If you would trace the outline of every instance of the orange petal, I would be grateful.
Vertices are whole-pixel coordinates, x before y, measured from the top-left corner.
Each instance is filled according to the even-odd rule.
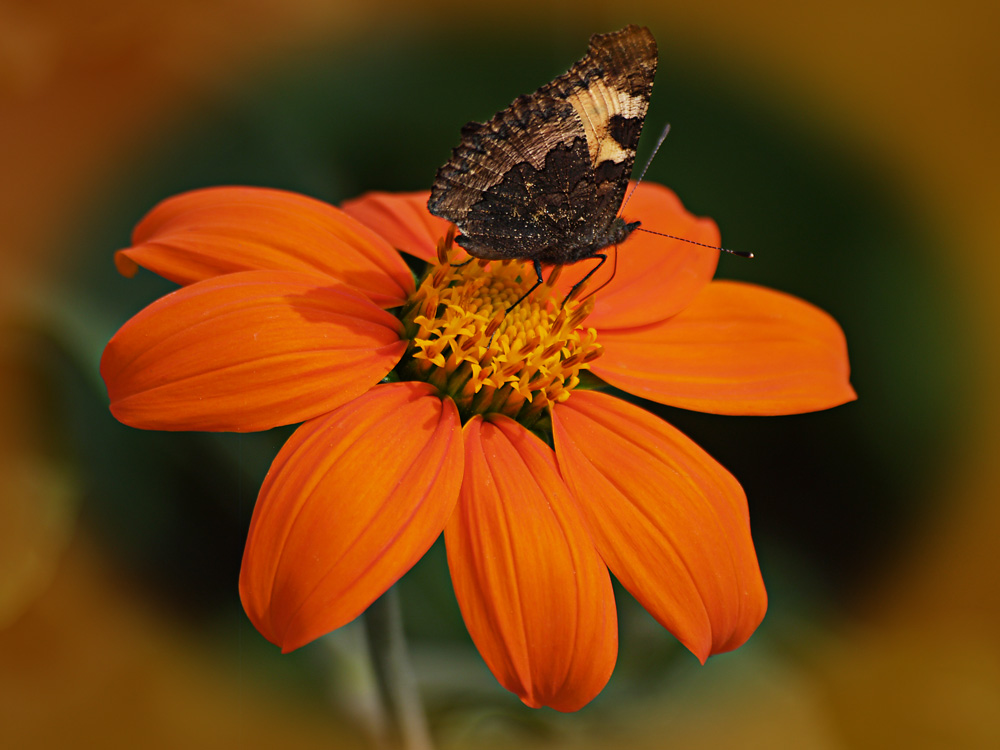
[[[435,262],[437,241],[444,237],[450,225],[447,221],[431,214],[426,207],[430,191],[421,192],[393,194],[395,193],[373,192],[342,203],[343,210],[363,224],[379,233],[396,249],[430,262]]]
[[[245,187],[220,187],[192,191],[162,201],[140,222],[133,233],[133,246],[116,254],[116,265],[126,275],[133,275],[136,264],[182,285],[223,274],[249,270],[286,270],[322,273],[353,287],[383,307],[399,306],[414,289],[413,277],[398,253],[384,239],[337,208],[306,196],[279,190]]]
[[[449,565],[458,602],[471,635],[491,671],[505,688],[517,694],[528,707],[549,706],[561,711],[576,711],[597,695],[610,677],[617,655],[617,619],[608,570],[598,556],[573,500],[557,471],[551,449],[517,423],[503,416],[485,423],[477,416],[465,426],[465,476],[458,506],[445,531]]]
[[[634,394],[661,403],[704,412],[740,415],[772,415],[801,413],[829,408],[857,398],[849,382],[849,366],[844,334],[834,319],[823,311],[795,297],[749,284],[722,281],[710,283],[690,306],[670,320],[641,328],[600,332],[600,343],[605,347],[605,355],[591,365],[592,371],[610,384]]]
[[[440,398],[432,387],[424,383],[406,382],[378,386],[332,413],[303,424],[280,450],[263,483],[253,515],[240,576],[240,593],[245,610],[258,631],[287,653],[354,619],[419,560],[442,531],[455,506],[462,478],[463,456],[459,417],[453,401]]]
[[[683,434],[650,413],[614,397],[596,392],[578,391],[551,411],[559,469],[578,499],[602,557],[617,578],[653,616],[700,659],[741,646],[754,631],[766,611],[766,596],[751,536],[746,498],[738,482],[719,464]]]
[[[101,373],[108,388],[112,412],[118,420],[135,428],[169,430],[251,431],[299,422],[328,412],[365,392],[389,372],[406,349],[399,321],[366,298],[324,276],[291,272],[253,271],[220,276],[179,289],[147,307],[124,325],[108,343],[101,360]]]
[[[617,249],[607,247],[608,260],[588,283],[587,288],[594,291],[614,273],[613,279],[597,292],[595,308],[587,323],[601,330],[607,328],[628,328],[661,321],[674,315],[687,306],[714,276],[720,251],[635,230]],[[660,185],[642,182],[624,209],[627,221],[639,220],[644,228],[711,245],[718,245],[720,241],[718,228],[712,220],[693,216],[686,210],[673,192]],[[584,276],[595,261],[587,261],[563,270],[557,286],[564,293]]]

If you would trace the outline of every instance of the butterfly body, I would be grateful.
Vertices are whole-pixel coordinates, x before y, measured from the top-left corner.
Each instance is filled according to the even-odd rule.
[[[456,242],[474,257],[492,260],[514,259],[559,265],[599,256],[601,249],[622,242],[639,224],[618,217],[633,166],[636,148],[648,106],[657,60],[656,43],[648,29],[631,26],[614,33],[592,36],[588,53],[566,73],[532,94],[522,96],[486,123],[469,123],[462,129],[461,141],[449,161],[439,169],[427,204],[431,213],[451,221],[462,231]]]

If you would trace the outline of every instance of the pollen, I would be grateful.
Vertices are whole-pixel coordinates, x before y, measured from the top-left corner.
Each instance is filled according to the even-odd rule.
[[[403,378],[430,382],[455,401],[465,421],[477,414],[502,413],[532,428],[545,415],[550,404],[565,401],[580,381],[579,374],[603,353],[594,329],[583,325],[593,308],[593,298],[564,300],[553,288],[559,267],[527,297],[517,302],[534,284],[536,277],[531,265],[516,261],[486,261],[470,259],[453,244],[453,232],[438,243],[438,262],[429,268],[418,288],[405,305],[401,315],[410,343],[398,370]]]

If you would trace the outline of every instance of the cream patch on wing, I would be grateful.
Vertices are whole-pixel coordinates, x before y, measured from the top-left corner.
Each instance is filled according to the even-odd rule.
[[[589,88],[581,88],[569,95],[567,99],[577,113],[585,133],[592,165],[596,166],[605,161],[621,163],[635,155],[631,149],[624,148],[608,132],[612,116],[619,115],[628,119],[644,117],[649,102],[641,96],[635,96],[600,82],[594,82]]]

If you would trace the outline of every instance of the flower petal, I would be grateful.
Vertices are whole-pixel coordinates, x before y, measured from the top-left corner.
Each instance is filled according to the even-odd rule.
[[[453,401],[440,398],[434,388],[424,383],[406,382],[378,386],[330,414],[302,424],[279,452],[262,486],[253,515],[240,576],[240,594],[245,610],[259,632],[287,653],[354,619],[419,560],[440,534],[454,508],[462,478],[463,456],[459,417]]]
[[[691,305],[675,317],[662,323],[635,329],[600,331],[600,341],[606,352],[590,366],[593,372],[611,385],[656,402],[709,413],[744,415],[772,415],[802,413],[830,408],[857,398],[849,382],[849,365],[844,334],[834,319],[823,311],[795,297],[749,284],[722,281],[709,284]]]
[[[751,536],[746,498],[738,482],[719,464],[678,430],[638,407],[603,393],[578,391],[551,411],[559,469],[578,499],[602,557],[618,579],[652,615],[700,659],[741,646],[762,621],[767,601]]]
[[[450,223],[429,213],[427,206],[429,191],[420,192],[395,194],[380,192],[371,192],[341,204],[344,211],[385,238],[396,249],[430,262],[435,262],[437,242],[447,234]]]
[[[617,617],[608,571],[598,556],[573,500],[558,473],[550,448],[518,424],[504,416],[485,423],[478,416],[465,425],[465,477],[458,506],[445,531],[449,565],[458,602],[471,635],[491,671],[505,688],[515,693],[530,707],[549,706],[561,711],[576,711],[597,695],[610,677],[617,656]]]
[[[101,360],[101,373],[108,388],[112,413],[120,422],[144,429],[225,431],[254,431],[297,422],[328,412],[367,391],[393,367],[405,350],[400,322],[366,298],[324,276],[291,272],[253,271],[220,276],[185,287],[154,302],[126,323],[108,343]]]
[[[186,192],[161,202],[146,215],[133,232],[133,246],[115,255],[120,272],[131,277],[139,265],[182,285],[219,275],[248,270],[289,270],[323,273],[360,291],[382,307],[399,306],[414,289],[413,277],[400,256],[384,239],[334,206],[299,194],[279,190],[247,187],[217,187]]]
[[[631,328],[665,320],[686,307],[714,276],[720,251],[639,231],[635,231],[616,249],[607,247],[608,262],[588,283],[588,289],[597,289],[614,273],[613,278],[598,292],[594,309],[587,324],[601,330],[612,328]],[[719,229],[711,219],[695,217],[686,210],[672,191],[655,183],[642,182],[624,209],[628,221],[640,220],[643,228],[714,246],[720,243]],[[586,274],[586,263],[562,271],[558,286],[564,294]]]

